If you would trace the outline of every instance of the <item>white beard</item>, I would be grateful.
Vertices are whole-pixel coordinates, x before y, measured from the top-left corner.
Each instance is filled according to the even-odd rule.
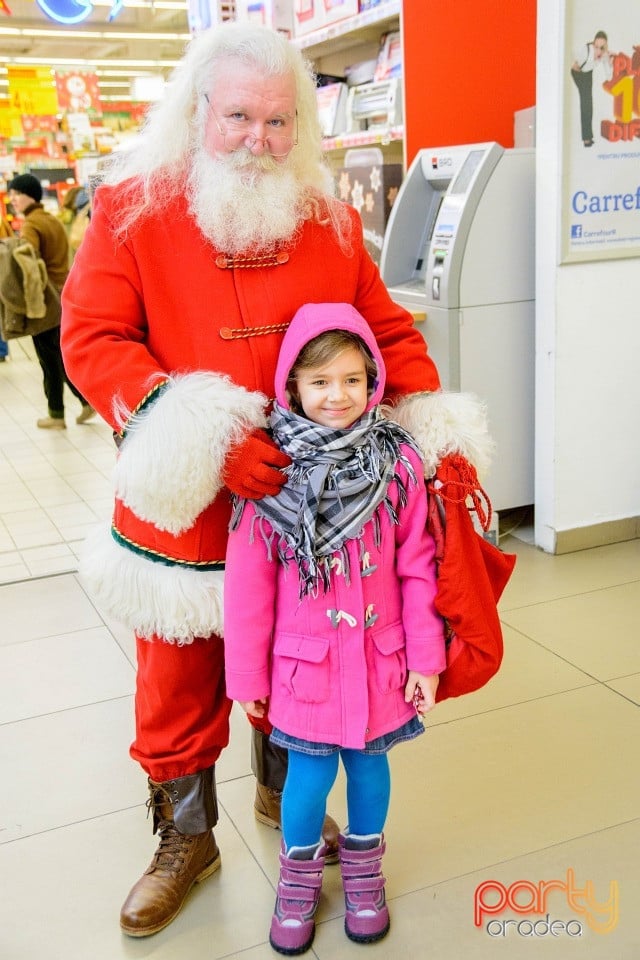
[[[269,155],[253,156],[246,148],[214,159],[201,147],[194,156],[187,186],[187,196],[190,210],[202,232],[219,250],[232,255],[251,252],[271,252],[279,243],[291,240],[301,224],[305,202],[305,190],[285,162],[275,162]]]

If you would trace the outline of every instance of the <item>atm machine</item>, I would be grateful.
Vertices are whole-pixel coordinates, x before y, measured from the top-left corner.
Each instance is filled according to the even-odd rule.
[[[506,149],[492,142],[420,150],[407,173],[387,223],[379,271],[393,299],[414,314],[438,369],[444,390],[471,392],[487,403],[490,434],[497,444],[490,473],[483,481],[496,512],[534,503],[534,263],[535,151],[531,149]]]

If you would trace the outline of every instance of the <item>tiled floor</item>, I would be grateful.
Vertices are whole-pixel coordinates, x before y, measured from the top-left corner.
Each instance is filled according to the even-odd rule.
[[[308,956],[331,960],[362,957],[455,960],[552,957],[580,960],[636,960],[640,955],[640,763],[640,540],[560,557],[546,555],[512,537],[502,546],[519,554],[518,568],[501,604],[507,654],[501,673],[484,691],[437,707],[425,736],[392,752],[393,792],[385,867],[393,922],[389,938],[374,947],[356,946],[345,939],[339,872],[327,867],[316,940]],[[0,958],[9,960],[113,960],[143,958],[158,960],[264,960],[275,956],[266,941],[277,873],[278,835],[253,820],[248,727],[240,713],[234,711],[232,741],[217,768],[222,815],[216,833],[223,857],[223,869],[194,891],[176,922],[152,938],[132,941],[119,933],[118,911],[125,894],[151,857],[155,845],[145,818],[146,780],[127,754],[133,723],[134,649],[128,633],[96,611],[74,574],[77,547],[88,526],[109,513],[113,447],[105,423],[75,426],[76,402],[69,403],[67,432],[37,431],[34,419],[43,412],[39,370],[25,344],[13,342],[10,361],[0,366],[0,760]],[[331,811],[343,823],[345,807],[341,780],[332,796]],[[475,897],[492,909],[474,924]],[[540,881],[558,881],[542,900]],[[591,928],[599,922],[612,928],[604,934]],[[487,880],[495,886],[475,892]]]

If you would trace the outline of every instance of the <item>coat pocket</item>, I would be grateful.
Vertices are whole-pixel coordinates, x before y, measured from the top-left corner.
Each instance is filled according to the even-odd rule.
[[[401,623],[397,622],[380,631],[372,631],[372,637],[375,647],[374,669],[378,690],[385,695],[405,686],[407,673],[404,630]]]
[[[298,634],[278,633],[275,640],[273,654],[276,660],[274,673],[290,694],[298,701],[312,703],[320,703],[328,700],[330,688],[329,666],[329,640],[323,638]]]

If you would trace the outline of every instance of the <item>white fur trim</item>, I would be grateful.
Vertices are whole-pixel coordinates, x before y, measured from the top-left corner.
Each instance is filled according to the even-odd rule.
[[[157,399],[128,422],[126,437],[121,447],[115,470],[116,495],[140,518],[152,523],[159,529],[177,535],[192,526],[199,514],[212,502],[222,486],[222,468],[229,447],[255,428],[265,426],[264,407],[267,401],[262,394],[245,390],[226,377],[211,373],[202,372],[170,377],[168,387]]]
[[[396,406],[389,409],[389,415],[412,435],[420,448],[425,465],[425,476],[429,478],[434,475],[437,465],[446,456],[457,452],[475,466],[480,476],[486,472],[489,466],[494,445],[489,435],[485,405],[470,393],[449,393],[440,391],[432,393],[416,394],[403,397]]]
[[[101,526],[87,537],[80,553],[79,575],[87,590],[100,608],[142,637],[157,635],[166,641],[180,645],[191,643],[196,637],[223,636],[223,589],[224,573],[220,571],[203,571],[150,561],[119,545],[112,537],[109,527]]]

